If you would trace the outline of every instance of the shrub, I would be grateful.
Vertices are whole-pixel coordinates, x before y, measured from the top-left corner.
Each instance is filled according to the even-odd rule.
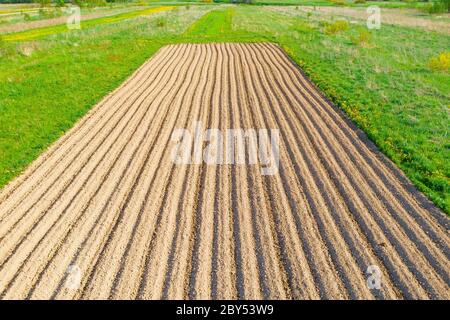
[[[160,28],[164,27],[166,24],[166,19],[162,17],[160,17],[156,19],[155,22],[156,26]]]
[[[358,35],[356,36],[351,37],[352,42],[356,45],[366,45],[369,43],[370,43],[371,38],[371,34],[368,30],[364,29],[360,29],[358,32]]]
[[[366,3],[366,0],[355,0],[355,2],[353,3],[358,4],[362,4]]]
[[[346,2],[345,0],[331,0],[335,5],[343,6],[347,3]]]
[[[29,21],[33,19],[32,18],[30,15],[31,14],[25,13],[24,12],[23,17],[25,21]]]
[[[324,31],[327,34],[335,34],[340,32],[345,31],[349,29],[349,25],[348,21],[344,20],[339,20],[331,24],[326,25]]]
[[[450,12],[450,0],[439,0],[430,3],[425,6],[424,6],[422,10],[430,14],[437,14],[441,13]]]
[[[45,7],[50,5],[51,4],[51,0],[34,0],[34,2],[39,4],[41,7]]]
[[[88,1],[88,6],[93,7],[100,7],[107,6],[107,4],[106,0],[88,0],[87,3]]]
[[[106,0],[72,0],[72,2],[80,7],[102,7],[107,5],[107,4]]]
[[[440,71],[449,72],[450,66],[450,52],[444,52],[446,53],[441,53],[438,57],[434,57],[429,60],[428,66],[431,70],[436,71]]]
[[[42,18],[46,18],[48,15],[47,11],[41,8],[40,8],[38,12],[39,12],[39,16]]]
[[[311,24],[303,21],[305,20],[301,20],[293,26],[293,30],[294,30],[299,33],[310,33],[314,31],[314,29]]]

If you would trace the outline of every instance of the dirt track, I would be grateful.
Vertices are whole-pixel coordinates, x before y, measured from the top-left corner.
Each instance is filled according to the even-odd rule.
[[[409,181],[330,105],[304,77],[277,46],[269,44],[186,45],[165,46],[119,88],[108,96],[17,179],[0,192],[0,293],[2,298],[143,298],[313,298],[449,298],[449,219],[413,188]],[[170,139],[174,128],[188,128],[197,119],[210,128],[278,128],[280,132],[280,165],[278,174],[263,176],[258,165],[173,165],[170,154],[173,143]],[[366,282],[368,265],[377,265],[382,273],[380,290],[370,290]],[[67,286],[69,266],[77,266],[82,273],[78,291]]]

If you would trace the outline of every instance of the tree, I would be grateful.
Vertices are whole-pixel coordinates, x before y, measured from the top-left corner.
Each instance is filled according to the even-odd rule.
[[[51,4],[51,0],[33,0],[33,2],[38,3],[41,7],[45,7],[50,5]]]

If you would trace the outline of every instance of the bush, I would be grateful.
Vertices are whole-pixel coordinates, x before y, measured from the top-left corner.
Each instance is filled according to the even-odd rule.
[[[50,6],[51,2],[51,0],[34,0],[33,2],[37,3],[42,7]]]
[[[349,25],[348,21],[344,20],[340,20],[331,24],[327,24],[325,27],[324,32],[327,34],[335,34],[340,32],[345,31],[349,29]]]
[[[434,57],[429,60],[428,66],[431,70],[436,71],[438,71],[449,72],[450,66],[450,52],[445,52],[447,53],[441,53],[438,57]]]
[[[346,3],[346,1],[344,0],[330,0],[335,4],[340,6],[344,6]]]
[[[364,29],[360,29],[358,32],[358,35],[356,36],[351,37],[353,44],[358,45],[366,45],[369,43],[370,43],[371,38],[371,34],[368,30]]]
[[[42,18],[46,18],[48,14],[47,15],[47,11],[41,8],[40,8],[38,12],[40,17]]]
[[[31,14],[25,13],[23,15],[24,21],[31,21],[32,19],[33,18],[29,15]]]
[[[450,0],[438,0],[440,1],[435,1],[424,6],[422,10],[430,14],[436,14],[450,12]]]
[[[362,4],[366,3],[366,0],[355,0],[355,2],[353,3],[358,4]]]
[[[72,0],[72,3],[79,6],[80,7],[102,7],[107,5],[107,2],[104,0]]]
[[[166,19],[162,17],[160,17],[156,19],[155,22],[155,23],[158,28],[162,28],[163,27],[166,25]]]

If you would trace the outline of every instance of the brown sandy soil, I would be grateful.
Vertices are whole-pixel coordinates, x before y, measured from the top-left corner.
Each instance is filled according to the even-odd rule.
[[[418,16],[419,11],[411,9],[397,9],[381,8],[381,24],[387,24],[398,25],[410,27],[417,27],[448,34],[450,34],[450,25],[448,22],[450,15],[445,13],[439,16],[442,17],[442,21],[437,20],[436,16],[426,18]],[[278,11],[294,14],[296,11],[311,12],[328,16],[339,16],[350,19],[365,20],[370,16],[366,11],[367,8],[334,7],[311,7],[303,6],[296,10],[290,7],[274,7],[267,7],[269,10]]]
[[[68,16],[62,16],[55,18],[38,20],[34,21],[9,24],[4,26],[0,26],[0,33],[9,33],[44,27],[62,24],[66,24]],[[126,8],[117,9],[109,10],[99,10],[98,12],[82,13],[81,17],[81,21],[89,20],[97,18],[110,16],[131,11],[139,10],[136,7],[130,7]]]
[[[4,299],[101,299],[218,298],[345,299],[449,298],[449,218],[431,204],[335,107],[330,104],[276,45],[267,44],[187,44],[166,46],[138,70],[120,87],[102,101],[69,132],[57,142],[19,177],[0,192],[0,296]],[[175,128],[190,128],[195,120],[201,120],[207,128],[271,128],[280,130],[280,166],[277,175],[261,175],[260,165],[175,165],[170,158],[174,142],[171,137]],[[368,289],[366,270],[372,264],[381,269],[381,289]],[[79,270],[78,288],[70,285],[74,279],[73,266]]]

